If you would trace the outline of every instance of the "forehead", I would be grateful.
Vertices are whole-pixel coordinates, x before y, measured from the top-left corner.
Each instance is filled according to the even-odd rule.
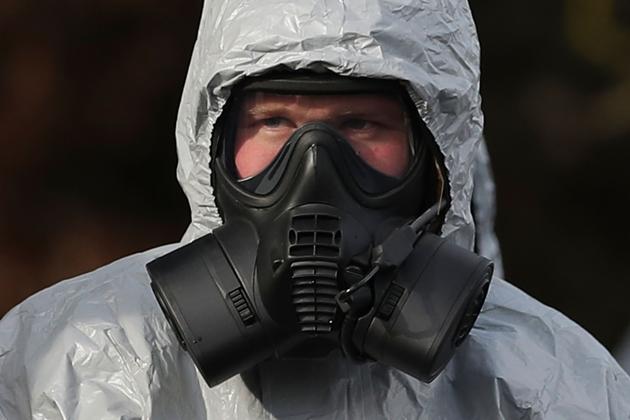
[[[248,92],[244,98],[241,106],[244,111],[251,112],[261,112],[283,110],[311,110],[316,109],[329,111],[334,113],[343,112],[354,112],[361,113],[390,111],[403,112],[402,100],[395,94],[370,93],[362,94],[281,94],[266,92]]]

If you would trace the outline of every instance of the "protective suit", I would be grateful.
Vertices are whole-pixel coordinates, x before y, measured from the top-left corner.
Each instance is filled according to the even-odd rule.
[[[258,367],[255,380],[240,375],[209,389],[178,342],[150,290],[145,264],[180,245],[174,244],[127,257],[88,274],[58,284],[27,299],[7,314],[0,325],[0,419],[71,419],[350,418],[493,419],[498,418],[603,419],[630,418],[630,379],[604,348],[584,330],[558,312],[534,300],[505,281],[495,278],[475,326],[443,373],[429,385],[377,363],[354,364],[335,352],[323,361],[267,361]],[[212,194],[209,162],[212,130],[234,84],[246,76],[261,74],[282,65],[289,69],[329,70],[338,74],[402,80],[441,151],[448,172],[451,202],[441,234],[472,250],[475,230],[471,209],[474,163],[482,131],[479,86],[479,45],[467,2],[454,0],[416,2],[371,0],[337,2],[302,0],[271,0],[262,2],[234,1],[206,2],[183,96],[177,124],[178,177],[191,205],[192,222],[183,239],[184,244],[210,231],[221,222]]]

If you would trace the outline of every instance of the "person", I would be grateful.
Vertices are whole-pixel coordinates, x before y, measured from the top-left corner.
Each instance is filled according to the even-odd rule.
[[[469,335],[440,375],[428,384],[383,363],[368,361],[359,363],[337,351],[319,358],[270,358],[258,364],[251,374],[234,375],[211,388],[183,346],[153,293],[146,263],[215,234],[243,211],[248,194],[242,193],[236,201],[227,188],[233,184],[251,189],[253,197],[269,195],[280,185],[311,181],[320,186],[310,192],[337,191],[361,173],[379,182],[360,184],[378,194],[398,188],[413,173],[417,196],[387,210],[419,214],[441,197],[449,204],[434,230],[461,248],[473,249],[475,224],[471,210],[474,166],[483,129],[479,92],[479,46],[471,14],[466,1],[450,0],[419,2],[372,0],[329,2],[311,0],[235,1],[206,2],[177,120],[178,178],[191,204],[191,223],[181,242],[133,255],[35,294],[8,313],[0,324],[0,418],[80,419],[331,418],[435,418],[458,419],[525,418],[618,419],[630,417],[630,379],[601,345],[576,324],[497,277],[492,280],[483,309]],[[299,169],[291,151],[300,146],[316,170],[321,162],[332,162],[328,172],[308,172],[310,178],[275,178],[269,167],[278,161]],[[389,91],[344,93],[337,80],[384,81]],[[281,73],[284,78],[275,92],[243,91],[243,85]],[[320,92],[287,91],[293,77],[303,81],[322,81]],[[211,318],[217,307],[199,307]],[[311,128],[317,135],[310,141],[304,134]],[[371,223],[374,233],[387,223]],[[339,154],[316,151],[329,146]],[[246,241],[235,234],[225,240]],[[293,187],[291,195],[307,191]],[[257,176],[266,173],[270,183]]]
[[[620,344],[617,348],[614,355],[616,359],[620,364],[623,369],[630,374],[630,328],[624,334]]]

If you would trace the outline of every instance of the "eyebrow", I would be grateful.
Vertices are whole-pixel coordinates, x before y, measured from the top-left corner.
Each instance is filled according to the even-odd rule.
[[[250,116],[254,116],[262,114],[271,114],[286,110],[286,105],[276,104],[254,104],[253,106],[244,108],[243,110],[245,114]]]
[[[286,105],[282,104],[257,104],[243,109],[243,112],[247,115],[254,116],[262,114],[271,114],[286,111]],[[389,114],[389,109],[368,109],[370,110],[362,109],[358,110],[348,109],[336,109],[332,108],[331,112],[339,116],[372,117],[375,115]]]
[[[366,104],[355,104],[360,109],[354,109],[334,103],[329,104],[331,107],[330,112],[337,118],[350,117],[371,119],[370,118],[376,119],[391,118],[395,116],[398,117],[400,108],[392,111],[390,107],[382,107],[380,108],[370,107],[366,110]],[[276,114],[282,114],[286,112],[287,108],[294,101],[290,101],[279,99],[272,102],[266,102],[262,103],[255,100],[251,101],[245,101],[244,105],[241,111],[244,117],[254,118],[265,117]],[[401,114],[405,114],[404,109]]]

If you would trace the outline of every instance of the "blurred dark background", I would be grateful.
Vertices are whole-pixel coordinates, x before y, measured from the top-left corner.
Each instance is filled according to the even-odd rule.
[[[58,281],[95,268],[131,253],[178,240],[188,223],[188,205],[175,180],[174,130],[177,110],[200,15],[201,1],[96,0],[89,2],[74,0],[1,0],[0,13],[0,315],[31,294]],[[482,85],[488,146],[493,159],[498,195],[497,230],[502,247],[507,278],[530,294],[560,310],[584,326],[612,350],[630,321],[630,280],[628,208],[630,201],[630,4],[625,0],[535,0],[530,2],[471,0],[482,45]]]

